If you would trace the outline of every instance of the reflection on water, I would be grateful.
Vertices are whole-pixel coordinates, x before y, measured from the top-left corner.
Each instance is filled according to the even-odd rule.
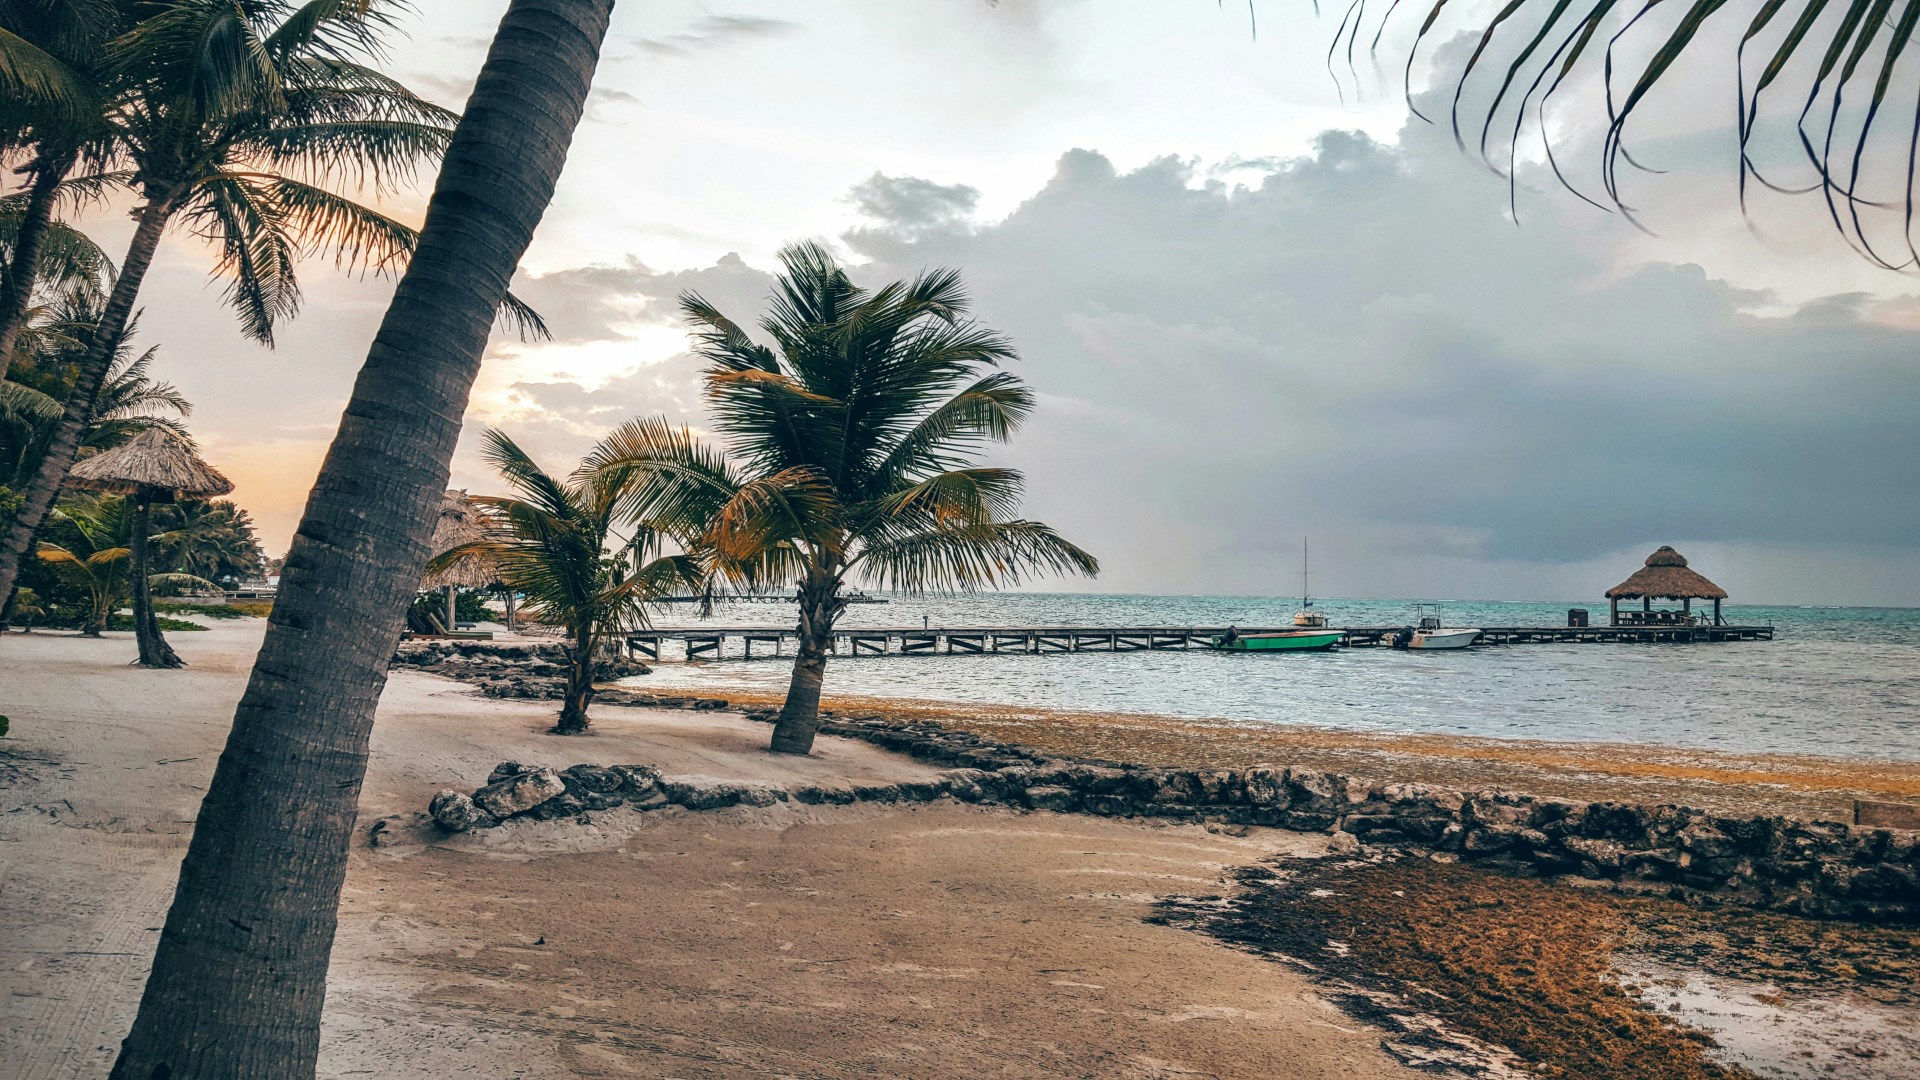
[[[828,693],[1307,724],[1386,732],[1649,743],[1716,750],[1920,759],[1920,611],[1893,609],[1776,609],[1728,607],[1729,621],[1776,625],[1774,641],[1685,645],[1525,645],[1433,653],[1359,649],[1320,654],[1121,653],[835,658],[828,671]],[[1285,625],[1298,602],[1264,598],[1000,594],[991,596],[910,598],[849,608],[843,627],[1074,625],[1098,626]],[[642,682],[657,687],[785,689],[788,661],[665,663]],[[1459,603],[1444,607],[1450,625],[1564,625],[1568,606],[1586,606],[1604,623],[1605,604]],[[1335,625],[1400,625],[1412,618],[1410,601],[1320,601]],[[781,606],[740,605],[717,610],[711,626],[792,626],[793,612]],[[701,622],[686,606],[655,617],[659,626],[696,625]]]

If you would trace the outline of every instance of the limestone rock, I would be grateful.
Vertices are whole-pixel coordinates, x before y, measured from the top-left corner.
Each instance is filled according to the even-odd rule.
[[[480,808],[497,817],[503,818],[526,812],[565,793],[566,786],[557,773],[548,767],[516,774],[488,784],[474,793],[472,799]]]
[[[440,827],[450,832],[465,832],[477,827],[490,827],[498,823],[496,818],[478,806],[471,797],[464,793],[451,789],[445,789],[436,794],[430,804],[429,813]]]

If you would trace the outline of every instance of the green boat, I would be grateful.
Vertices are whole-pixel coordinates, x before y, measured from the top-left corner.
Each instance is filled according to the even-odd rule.
[[[1214,636],[1211,640],[1212,648],[1225,651],[1325,651],[1339,643],[1343,636],[1342,632],[1330,630],[1305,630],[1247,634],[1232,633]]]

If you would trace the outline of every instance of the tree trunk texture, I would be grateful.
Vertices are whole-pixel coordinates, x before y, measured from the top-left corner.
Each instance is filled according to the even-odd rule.
[[[159,626],[152,599],[150,583],[150,495],[144,490],[131,496],[135,501],[135,511],[130,541],[131,557],[133,619],[138,649],[137,665],[149,668],[178,668],[186,666],[164,639]]]
[[[799,646],[791,676],[789,690],[775,725],[770,748],[773,752],[802,755],[810,753],[819,724],[819,703],[835,622],[846,603],[838,597],[838,583],[830,573],[813,572],[801,589],[800,608]]]
[[[594,637],[590,628],[577,634],[571,650],[567,687],[559,722],[549,733],[560,735],[584,734],[591,726],[588,713],[594,693]]]
[[[77,154],[68,153],[52,159],[42,158],[40,166],[35,172],[11,258],[0,281],[0,380],[5,378],[29,309],[34,285],[38,277],[40,252],[57,198],[58,186],[77,160]]]
[[[99,394],[132,311],[141,284],[173,211],[171,197],[149,200],[140,211],[138,225],[121,270],[66,401],[63,416],[32,480],[23,494],[24,499],[0,548],[0,598],[11,598],[20,569],[75,460],[86,427],[91,423]]]
[[[136,1018],[111,1075],[116,1080],[282,1079],[314,1077],[330,949],[376,706],[408,603],[418,587],[464,412],[499,303],[553,192],[589,89],[614,0],[511,0],[442,167],[415,253],[370,350],[289,552],[266,636],[200,813]]]

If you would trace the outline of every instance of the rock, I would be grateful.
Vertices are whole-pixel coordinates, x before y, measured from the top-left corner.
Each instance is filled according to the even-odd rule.
[[[659,772],[651,767],[635,765],[617,765],[610,767],[611,771],[619,775],[621,780],[618,790],[630,800],[645,799],[659,793]]]
[[[1331,837],[1328,844],[1329,854],[1350,856],[1359,854],[1363,848],[1357,836],[1344,832],[1336,832]]]
[[[588,764],[579,764],[571,767],[563,771],[562,776],[574,779],[589,792],[606,793],[620,789],[626,777],[610,768]]]
[[[477,827],[491,827],[498,823],[496,818],[476,804],[471,796],[453,789],[445,789],[436,794],[430,804],[429,814],[440,827],[450,832],[465,832]]]
[[[511,761],[505,761],[495,766],[488,776],[486,783],[491,784],[496,783],[508,777],[531,771],[534,767]]]
[[[482,809],[496,817],[503,818],[526,812],[566,793],[566,786],[557,773],[548,767],[516,774],[486,785],[474,793],[472,800]]]
[[[1034,809],[1068,813],[1078,808],[1079,799],[1077,794],[1068,787],[1054,785],[1040,785],[1026,789],[1025,794],[1027,804]]]
[[[726,784],[700,784],[682,781],[662,780],[659,788],[671,802],[698,811],[717,809],[734,805],[741,801],[742,787]]]

